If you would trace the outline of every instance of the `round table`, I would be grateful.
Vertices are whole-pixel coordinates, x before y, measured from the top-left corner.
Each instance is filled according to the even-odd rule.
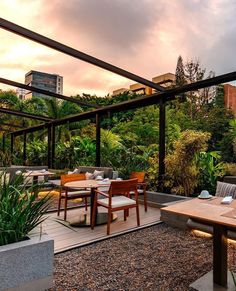
[[[66,183],[64,186],[70,189],[76,189],[87,188],[91,189],[91,200],[90,215],[84,214],[80,216],[75,220],[74,221],[70,221],[70,225],[75,227],[84,226],[91,226],[92,216],[94,204],[95,190],[102,187],[109,187],[111,182],[111,180],[106,181],[88,180],[82,180],[78,181],[75,181]],[[106,224],[108,220],[108,213],[98,213],[97,211],[96,216],[96,225]],[[113,221],[118,218],[116,214],[112,214],[112,221]]]

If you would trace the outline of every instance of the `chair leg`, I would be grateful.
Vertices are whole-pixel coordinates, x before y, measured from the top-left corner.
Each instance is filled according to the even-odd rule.
[[[67,216],[67,198],[65,198],[64,209],[64,220],[66,220]]]
[[[97,209],[97,202],[95,197],[94,202],[93,211],[92,216],[91,229],[93,230],[95,225],[95,221]]]
[[[87,197],[83,198],[85,199],[85,210],[87,211],[88,206],[87,205]]]
[[[127,219],[126,212],[126,208],[124,211],[124,221],[128,220]]]
[[[111,234],[110,233],[110,231],[111,217],[112,213],[110,207],[108,210],[108,215],[107,230],[107,235]]]
[[[140,220],[139,211],[139,207],[137,203],[136,207],[136,211],[137,221],[137,225],[140,226]]]
[[[60,194],[58,204],[58,209],[57,216],[60,216],[61,204],[61,198],[62,200],[61,196]]]
[[[144,200],[145,212],[147,212],[147,194],[145,189],[144,191]]]

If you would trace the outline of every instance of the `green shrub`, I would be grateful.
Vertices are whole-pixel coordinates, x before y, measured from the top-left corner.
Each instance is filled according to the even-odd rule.
[[[49,206],[51,197],[48,195],[40,199],[37,198],[37,190],[34,186],[26,190],[25,186],[21,186],[20,183],[22,180],[22,176],[20,176],[12,182],[8,182],[6,173],[4,173],[0,176],[0,180],[3,182],[0,185],[0,246],[20,241],[26,239],[29,232],[46,219],[43,216],[46,212]],[[34,194],[30,193],[33,191]]]
[[[236,176],[236,163],[226,163],[224,164],[225,170],[225,175],[227,175]]]
[[[199,169],[198,169],[195,157],[196,154],[207,149],[207,143],[210,138],[210,134],[209,133],[191,130],[187,130],[182,132],[179,139],[175,141],[173,147],[174,149],[172,153],[167,155],[165,161],[166,168],[165,183],[165,187],[171,188],[171,192],[181,195],[189,196],[193,194],[195,189],[198,184],[198,179]]]

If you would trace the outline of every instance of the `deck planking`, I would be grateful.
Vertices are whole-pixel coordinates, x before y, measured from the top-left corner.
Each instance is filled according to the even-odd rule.
[[[106,224],[104,225],[96,226],[92,231],[90,227],[71,227],[69,228],[59,223],[55,220],[57,217],[57,213],[55,212],[48,214],[48,219],[43,222],[42,227],[42,231],[47,234],[54,239],[54,253],[56,254],[70,249],[88,244],[108,238],[112,237],[128,232],[138,229],[137,226],[135,209],[130,209],[129,216],[125,222],[123,219],[123,210],[115,213],[119,216],[116,220],[112,222],[111,227],[111,234],[107,237],[106,230]],[[158,223],[160,220],[160,210],[157,208],[149,207],[147,212],[144,211],[144,206],[140,204],[140,229],[147,226]],[[69,221],[75,219],[79,214],[86,213],[83,207],[75,209],[68,210],[67,215],[67,220]],[[99,212],[106,212],[106,209],[99,207]],[[63,212],[61,212],[60,218],[63,218]]]

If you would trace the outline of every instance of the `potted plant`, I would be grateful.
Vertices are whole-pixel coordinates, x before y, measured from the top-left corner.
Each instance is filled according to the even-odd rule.
[[[34,186],[27,188],[22,182],[24,177],[21,175],[9,182],[8,175],[5,171],[0,174],[0,258],[0,275],[1,281],[0,286],[0,290],[44,290],[52,286],[53,258],[54,245],[52,240],[45,234],[39,232],[32,234],[31,231],[46,219],[45,214],[49,206],[51,197],[48,195],[39,199],[37,196],[37,192]]]

